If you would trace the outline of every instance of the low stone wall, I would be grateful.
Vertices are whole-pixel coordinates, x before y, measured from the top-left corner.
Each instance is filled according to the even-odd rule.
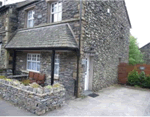
[[[59,107],[63,106],[63,105],[65,102],[65,90],[63,85],[57,84],[56,83],[55,87],[53,86],[54,87],[49,86],[37,88],[33,88],[32,86],[26,86],[22,84],[18,81],[13,81],[10,79],[0,79],[0,96],[4,99],[11,102],[12,103],[29,111],[32,113],[39,115],[41,115],[51,110],[53,110]]]

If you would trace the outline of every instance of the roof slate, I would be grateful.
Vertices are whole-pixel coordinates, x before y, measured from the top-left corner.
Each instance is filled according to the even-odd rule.
[[[58,24],[60,25],[56,25],[43,27],[34,28],[26,30],[18,31],[11,41],[7,44],[5,48],[10,49],[15,49],[20,48],[18,49],[25,48],[46,48],[50,47],[51,48],[62,47],[60,48],[65,47],[78,48],[77,44],[70,29],[69,30],[68,24]]]

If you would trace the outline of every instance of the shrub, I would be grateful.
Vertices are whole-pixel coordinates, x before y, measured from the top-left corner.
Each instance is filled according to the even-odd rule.
[[[25,85],[29,85],[30,84],[30,80],[28,79],[29,80],[24,80],[20,82],[23,83]]]
[[[42,87],[38,84],[34,82],[35,83],[30,84],[31,87],[35,88],[39,88]]]
[[[49,85],[44,88],[50,89],[53,87]]]
[[[128,76],[128,83],[133,86],[137,86],[145,88],[150,88],[150,75],[146,75],[144,71],[143,71],[139,74],[136,70],[135,68],[134,70],[129,73]]]
[[[139,85],[140,84],[139,79],[140,76],[139,75],[137,71],[136,70],[135,68],[134,70],[129,73],[128,76],[128,83],[131,85]]]
[[[6,77],[4,76],[0,76],[0,79],[6,79]]]
[[[5,80],[10,82],[14,80],[11,79],[5,79]]]
[[[55,88],[62,86],[58,83],[57,83],[52,86]]]

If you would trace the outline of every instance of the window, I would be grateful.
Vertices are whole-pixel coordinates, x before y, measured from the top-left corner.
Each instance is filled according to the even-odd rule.
[[[28,54],[27,57],[27,70],[32,71],[36,71],[40,72],[40,54]]]
[[[51,22],[55,22],[63,20],[62,19],[62,2],[54,2],[56,3],[52,3],[51,8]]]
[[[30,28],[34,26],[34,16],[35,12],[33,10],[29,10],[31,11],[28,11],[27,18],[27,28]]]
[[[59,55],[56,55],[55,57],[55,61],[54,74],[55,76],[59,76],[59,66],[60,62]]]

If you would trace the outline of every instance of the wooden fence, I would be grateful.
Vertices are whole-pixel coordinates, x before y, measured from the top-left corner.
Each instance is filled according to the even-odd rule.
[[[144,73],[148,75],[149,74],[150,76],[150,65],[142,64],[135,65],[133,66],[134,65],[129,65],[126,63],[120,63],[120,65],[118,67],[118,82],[121,84],[126,84],[128,80],[127,77],[128,77],[128,73],[135,69],[137,69],[138,73],[142,72],[142,71],[146,72]]]

